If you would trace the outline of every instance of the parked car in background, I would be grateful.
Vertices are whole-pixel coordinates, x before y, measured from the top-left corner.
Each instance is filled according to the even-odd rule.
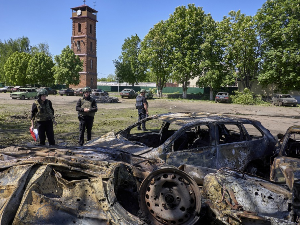
[[[230,101],[229,93],[227,92],[218,92],[216,96],[215,97],[215,102],[217,103],[222,102],[229,103]]]
[[[123,89],[120,93],[121,98],[127,97],[128,98],[136,98],[138,94],[132,89]]]
[[[101,89],[92,89],[92,93],[96,93],[97,92],[102,94],[103,95],[108,95],[108,92],[105,91]]]
[[[56,95],[57,94],[57,90],[53,89],[49,87],[41,87],[36,90],[45,89],[46,89],[48,93],[48,95],[53,94],[51,95]]]
[[[59,95],[62,96],[64,95],[69,96],[74,96],[74,90],[70,88],[66,88],[68,89],[63,89],[59,90]]]
[[[11,92],[16,92],[17,91],[21,88],[23,87],[21,86],[14,86],[11,90],[13,91]]]
[[[0,88],[0,92],[6,93],[7,92],[12,92],[12,90],[13,86],[6,86],[2,88]]]
[[[83,96],[83,93],[82,88],[78,88],[74,90],[74,95],[77,96]]]
[[[150,99],[154,98],[153,97],[153,93],[149,90],[146,90],[145,97],[145,98]]]
[[[21,88],[16,92],[12,92],[10,95],[11,98],[14,99],[22,99],[20,100],[29,99],[33,99],[37,98],[37,92],[36,88]]]
[[[284,106],[292,106],[296,107],[297,105],[297,100],[289,94],[276,94],[272,99],[272,103],[273,105]]]

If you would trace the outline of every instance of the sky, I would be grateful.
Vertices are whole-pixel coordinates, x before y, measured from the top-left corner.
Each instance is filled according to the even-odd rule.
[[[105,78],[110,74],[115,74],[115,69],[113,61],[121,55],[121,48],[125,39],[133,35],[137,34],[141,41],[154,25],[162,20],[167,20],[178,6],[186,6],[190,4],[201,7],[206,14],[210,13],[212,17],[215,21],[221,21],[231,10],[236,11],[240,10],[244,14],[254,16],[266,0],[160,0],[86,0],[85,4],[98,11],[97,16],[96,32],[97,44],[97,66],[98,78]],[[42,43],[48,43],[51,55],[59,55],[67,45],[71,45],[72,23],[71,16],[72,12],[71,8],[83,5],[84,0],[0,0],[1,5],[0,20],[0,40],[3,42],[11,38],[16,39],[22,37],[28,37],[32,46]]]

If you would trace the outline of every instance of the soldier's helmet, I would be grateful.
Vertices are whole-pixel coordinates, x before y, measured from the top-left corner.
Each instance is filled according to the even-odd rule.
[[[85,87],[82,89],[83,93],[87,92],[91,92],[92,91],[90,87]]]
[[[48,91],[45,89],[39,89],[37,92],[37,96],[39,97],[43,95],[49,96],[48,95]]]

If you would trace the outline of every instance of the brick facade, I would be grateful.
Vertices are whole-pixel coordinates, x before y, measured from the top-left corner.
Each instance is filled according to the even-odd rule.
[[[93,9],[86,5],[81,6],[72,8],[72,28],[71,47],[75,54],[78,55],[83,62],[83,70],[80,74],[80,81],[79,85],[69,87],[76,88],[80,88],[88,86],[93,89],[97,89],[97,50],[96,29],[96,25],[97,21],[96,16],[97,11]]]

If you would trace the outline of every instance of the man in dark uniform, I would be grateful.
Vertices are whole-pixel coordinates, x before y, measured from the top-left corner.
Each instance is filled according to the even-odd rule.
[[[46,98],[48,94],[47,90],[45,89],[40,89],[38,92],[38,99],[34,102],[32,106],[31,117],[31,125],[30,129],[33,130],[34,124],[34,120],[36,123],[36,129],[37,127],[39,137],[40,145],[45,145],[46,135],[50,146],[51,145],[55,145],[53,126],[53,122],[55,125],[56,123],[54,119],[54,110],[52,106],[52,102]]]
[[[79,144],[81,147],[84,143],[84,136],[85,128],[87,131],[87,141],[91,140],[91,134],[94,118],[94,116],[97,111],[97,105],[95,99],[94,99],[90,96],[91,92],[91,88],[90,87],[86,87],[84,88],[83,89],[83,98],[80,98],[77,103],[76,107],[76,111],[78,111],[78,118],[80,123],[79,126],[79,133],[80,131],[79,138]]]
[[[136,97],[136,109],[138,109],[138,121],[140,121],[145,118],[149,115],[148,112],[148,103],[145,97],[145,93],[146,91],[145,89],[141,89],[140,93],[141,94]],[[142,130],[145,131],[146,131],[145,122],[142,122]],[[141,124],[139,124],[138,127],[139,130],[141,130]]]

